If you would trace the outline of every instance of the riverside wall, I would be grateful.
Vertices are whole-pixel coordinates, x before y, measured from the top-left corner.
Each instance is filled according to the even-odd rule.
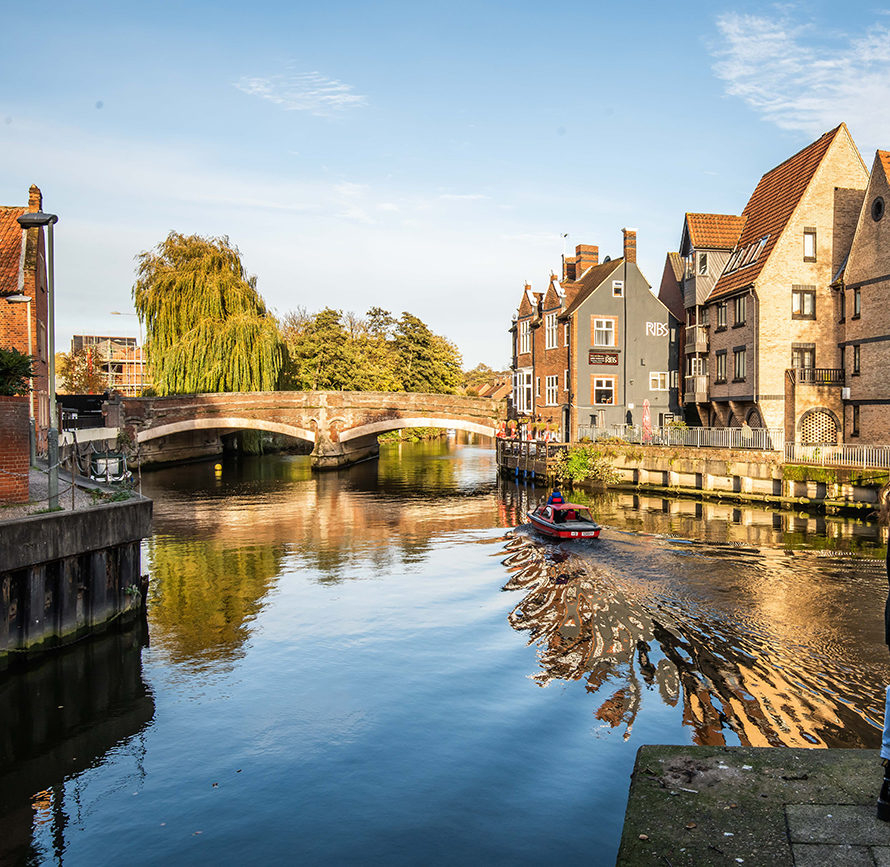
[[[136,615],[141,609],[146,590],[141,574],[141,540],[151,532],[152,501],[142,497],[73,511],[61,511],[0,522],[0,670],[7,668],[12,660],[72,642],[88,634],[103,631],[111,621]]]

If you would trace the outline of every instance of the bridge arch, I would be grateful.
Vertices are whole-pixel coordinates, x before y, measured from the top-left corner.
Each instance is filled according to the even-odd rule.
[[[162,425],[142,430],[137,433],[137,439],[140,443],[179,433],[201,430],[256,430],[285,435],[315,443],[316,437],[313,431],[291,425],[258,419],[235,417],[213,417],[186,420]]]
[[[464,420],[456,419],[429,417],[409,417],[405,418],[394,418],[366,424],[339,433],[339,442],[344,442],[399,429],[421,427],[439,428],[461,430],[494,438],[498,431],[493,427]]]

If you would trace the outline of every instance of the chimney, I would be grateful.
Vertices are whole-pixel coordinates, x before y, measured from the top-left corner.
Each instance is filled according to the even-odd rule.
[[[567,257],[563,256],[563,281],[574,281],[576,278],[576,257]]]
[[[636,263],[636,253],[637,245],[636,238],[637,230],[632,228],[623,228],[624,242],[624,257],[626,262],[631,263]]]
[[[576,245],[576,272],[579,278],[587,268],[597,265],[599,261],[598,256],[598,246],[590,245]]]
[[[42,194],[39,188],[35,185],[31,185],[29,189],[29,203],[28,208],[30,212],[35,212],[42,211]]]

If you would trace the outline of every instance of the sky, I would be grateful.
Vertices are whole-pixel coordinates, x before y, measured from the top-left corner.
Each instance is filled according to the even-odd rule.
[[[25,204],[32,182],[44,192],[44,210],[55,213],[56,348],[67,349],[72,334],[139,335],[134,313],[131,293],[137,257],[173,231],[231,238],[271,311],[332,307],[361,314],[373,306],[414,313],[458,345],[468,369],[481,361],[498,369],[509,366],[509,325],[526,281],[541,290],[576,244],[598,244],[601,257],[621,255],[622,227],[637,228],[640,267],[657,290],[667,252],[678,248],[685,211],[740,213],[761,175],[844,120],[870,168],[875,148],[890,149],[890,8],[870,3],[686,3],[516,2],[211,2],[18,4],[5,10],[0,72],[0,205]]]

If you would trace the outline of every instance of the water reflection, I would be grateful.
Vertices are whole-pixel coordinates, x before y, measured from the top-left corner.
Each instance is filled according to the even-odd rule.
[[[781,575],[768,554],[732,546],[694,546],[694,552],[671,540],[647,544],[627,538],[604,545],[546,545],[520,532],[509,539],[504,563],[512,574],[503,588],[524,593],[508,618],[514,629],[529,632],[537,647],[540,669],[534,678],[542,686],[554,680],[582,681],[596,702],[595,717],[628,738],[647,694],[672,707],[681,702],[683,723],[691,729],[694,743],[711,745],[736,744],[759,746],[877,746],[882,709],[880,698],[886,673],[876,660],[851,660],[851,646],[863,633],[864,614],[849,605],[851,581],[882,584],[881,560],[839,563],[811,556],[792,578]],[[636,566],[625,572],[629,552]]]
[[[132,753],[131,774],[140,776],[142,749],[137,737],[150,723],[154,714],[154,701],[142,678],[141,649],[147,637],[142,624],[56,652],[24,671],[14,672],[0,680],[0,863],[42,863],[51,859],[61,863],[68,825],[74,824],[88,807],[78,796],[78,775],[100,762],[112,748],[117,754]]]

